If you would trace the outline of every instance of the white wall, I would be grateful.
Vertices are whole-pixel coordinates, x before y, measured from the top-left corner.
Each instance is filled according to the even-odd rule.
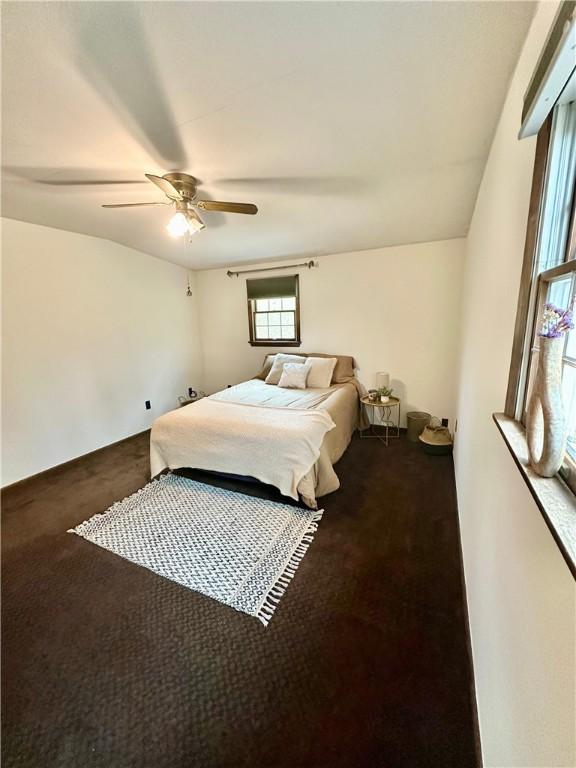
[[[482,745],[486,768],[537,766],[541,768],[576,765],[575,732],[575,582],[491,419],[492,412],[503,410],[505,397],[524,244],[536,139],[517,140],[523,96],[556,9],[556,4],[544,3],[539,7],[510,88],[485,171],[468,238],[463,296],[464,307],[457,438],[455,460]]]
[[[347,354],[354,356],[359,367],[358,377],[368,387],[375,386],[375,372],[383,370],[391,372],[396,393],[401,395],[406,409],[423,409],[439,416],[454,417],[456,376],[459,331],[460,291],[464,246],[463,239],[444,241],[332,255],[318,258],[319,269],[300,269],[302,351]],[[199,293],[205,385],[211,392],[255,375],[267,353],[276,349],[249,346],[245,277],[228,278],[224,269],[197,272]]]
[[[200,361],[195,312],[196,297],[186,298],[186,271],[180,267],[105,240],[12,220],[2,219],[3,302],[2,431],[3,460],[2,485],[6,485],[148,428],[155,417],[177,406],[177,396],[200,382]],[[144,401],[151,400],[152,409],[146,412]]]

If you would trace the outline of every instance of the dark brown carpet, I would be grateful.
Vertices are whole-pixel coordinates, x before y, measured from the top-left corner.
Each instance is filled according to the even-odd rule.
[[[148,435],[142,435],[6,491],[3,498],[3,767],[8,768],[388,768],[470,768],[476,765],[454,484],[451,457],[428,457],[403,437],[386,448],[377,441],[355,439],[337,468],[343,488],[322,500],[326,512],[314,541],[267,630],[260,622],[136,566],[65,531],[145,484],[148,478]],[[221,483],[239,489],[233,480]]]

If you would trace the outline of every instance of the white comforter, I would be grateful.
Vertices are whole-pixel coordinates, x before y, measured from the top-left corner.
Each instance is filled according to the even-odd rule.
[[[283,389],[252,380],[226,390],[164,415],[154,422],[151,434],[151,472],[153,477],[167,467],[173,469],[186,467],[249,476],[276,487],[285,495],[297,499],[300,484],[318,459],[324,436],[336,426],[329,413],[314,408],[333,393],[333,389],[296,391]]]

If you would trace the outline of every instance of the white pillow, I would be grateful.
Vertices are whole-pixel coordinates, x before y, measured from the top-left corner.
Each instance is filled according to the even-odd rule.
[[[312,388],[329,388],[331,383],[334,369],[337,363],[337,358],[327,358],[307,357],[306,362],[310,369],[307,381],[307,387]]]
[[[270,384],[278,385],[282,374],[282,370],[285,363],[297,363],[304,364],[307,360],[302,356],[280,353],[276,354],[270,371],[266,377],[265,383]]]
[[[284,363],[282,373],[278,385],[279,387],[283,388],[306,389],[306,381],[310,368],[307,364],[293,363]]]

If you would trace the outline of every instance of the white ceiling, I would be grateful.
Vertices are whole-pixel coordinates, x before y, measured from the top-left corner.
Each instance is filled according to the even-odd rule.
[[[3,77],[3,212],[5,216],[102,237],[195,269],[465,236],[486,157],[510,77],[535,7],[529,2],[3,2],[2,7]],[[165,232],[169,208],[104,210],[100,203],[162,200],[162,195],[142,175],[183,169],[201,179],[203,197],[257,203],[257,217],[215,213],[202,214],[208,226],[186,246]],[[63,183],[89,181],[105,182],[95,185]]]

